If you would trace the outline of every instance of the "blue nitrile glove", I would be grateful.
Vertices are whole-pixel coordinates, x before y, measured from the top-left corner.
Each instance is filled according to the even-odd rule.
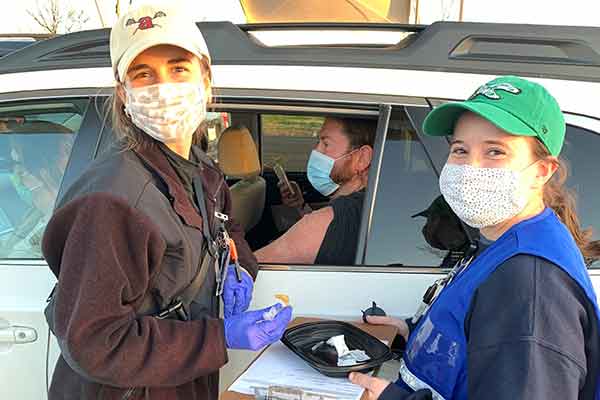
[[[281,304],[276,304],[261,310],[249,311],[236,315],[224,319],[224,329],[227,348],[232,349],[242,349],[255,351],[277,341],[281,338],[291,319],[292,315],[292,308],[288,306],[283,309]],[[273,320],[263,320],[263,314],[271,309],[271,307],[275,307],[280,310]]]
[[[242,313],[248,309],[252,298],[253,288],[253,279],[244,269],[240,268],[240,274],[242,281],[238,282],[234,264],[228,267],[224,283],[223,293],[222,295],[224,306],[224,317],[227,318]]]

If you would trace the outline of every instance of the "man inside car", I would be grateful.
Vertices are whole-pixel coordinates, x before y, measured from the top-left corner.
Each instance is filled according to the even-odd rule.
[[[330,197],[331,201],[327,207],[312,211],[305,203],[300,188],[296,182],[292,182],[293,194],[284,185],[280,185],[282,201],[285,205],[301,209],[304,216],[282,236],[270,244],[255,253],[259,262],[334,265],[346,265],[354,263],[358,239],[365,189],[367,185],[369,168],[373,157],[373,145],[377,121],[348,118],[327,117],[324,122],[319,133],[319,141],[309,158],[307,169],[307,176],[312,186],[324,196]]]

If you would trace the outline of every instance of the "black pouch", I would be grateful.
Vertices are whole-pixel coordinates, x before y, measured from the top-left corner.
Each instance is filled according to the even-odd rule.
[[[395,357],[388,346],[375,337],[349,323],[338,321],[320,321],[303,324],[286,330],[283,336],[282,341],[286,346],[305,361],[312,367],[324,375],[331,377],[347,377],[350,372],[369,372]],[[322,351],[312,350],[325,347],[316,345],[338,335],[344,335],[346,343],[350,350],[363,350],[371,359],[352,366],[337,366],[332,355]]]

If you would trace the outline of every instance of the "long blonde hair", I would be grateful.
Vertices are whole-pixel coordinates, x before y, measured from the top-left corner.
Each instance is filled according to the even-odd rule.
[[[118,86],[124,84],[118,80],[113,92],[107,99],[105,105],[105,112],[107,116],[110,115],[112,130],[117,140],[122,145],[122,150],[131,150],[152,142],[150,136],[134,125],[130,118],[125,114],[123,102],[117,93]],[[212,102],[212,73],[209,60],[205,55],[200,60],[202,70],[208,95],[207,102]],[[205,133],[206,127],[202,122],[194,134],[193,143],[200,143],[202,137]]]

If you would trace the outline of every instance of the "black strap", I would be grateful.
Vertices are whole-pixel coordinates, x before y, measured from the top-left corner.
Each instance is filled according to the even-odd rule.
[[[217,286],[216,295],[221,295],[226,273],[230,258],[229,249],[228,236],[223,219],[217,218],[218,224],[218,237],[216,240],[210,227],[212,225],[209,221],[214,221],[213,219],[209,220],[201,177],[198,175],[193,176],[193,185],[196,198],[201,214],[203,221],[203,234],[207,244],[208,254],[206,257],[210,256],[213,260],[213,265],[215,270]]]
[[[189,320],[190,316],[186,310],[199,293],[205,281],[210,263],[214,260],[210,254],[206,253],[202,259],[199,271],[198,272],[190,284],[182,290],[179,295],[175,296],[167,307],[156,314],[157,319],[163,319],[175,316],[181,320]]]
[[[218,261],[221,255],[219,249],[219,245],[216,240],[211,229],[213,219],[209,219],[206,204],[206,198],[204,192],[202,180],[198,174],[193,177],[193,186],[197,204],[200,209],[201,216],[203,221],[203,226],[202,233],[206,243],[209,254]]]
[[[205,239],[209,243],[214,243],[214,239],[211,232],[207,209],[206,207],[204,191],[202,181],[200,175],[195,175],[193,178],[193,184],[196,200],[200,209],[202,220],[203,218],[203,235]]]

